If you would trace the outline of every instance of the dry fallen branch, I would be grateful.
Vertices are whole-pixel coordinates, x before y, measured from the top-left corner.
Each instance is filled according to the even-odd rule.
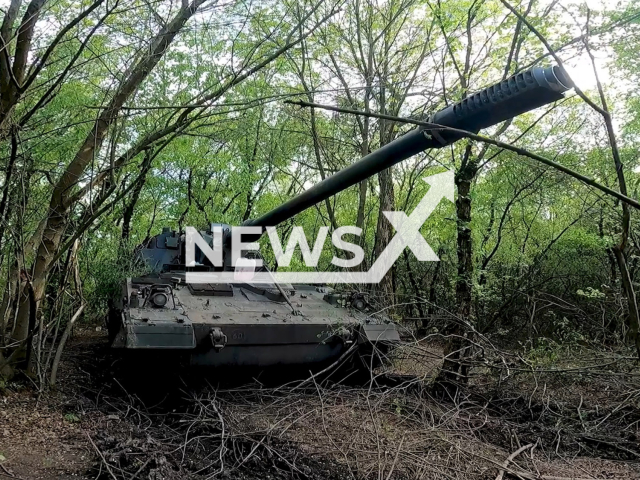
[[[97,446],[91,437],[87,432],[86,435],[90,442],[93,447],[98,454],[102,461],[111,477],[115,480],[117,480],[117,478],[111,469],[111,468],[108,463],[100,449]]]
[[[146,389],[138,377],[127,382],[118,379],[112,388],[100,391],[98,400],[82,407],[93,412],[98,404],[96,432],[91,435],[102,456],[96,453],[95,473],[111,477],[103,465],[103,456],[117,479],[157,477],[206,478],[213,475],[252,478],[270,476],[276,480],[293,477],[344,480],[351,478],[391,480],[395,478],[427,478],[453,480],[484,478],[492,472],[527,480],[563,480],[588,476],[581,472],[590,471],[595,478],[631,478],[632,467],[620,462],[591,466],[559,464],[558,459],[578,453],[593,462],[607,462],[598,458],[634,460],[633,454],[599,443],[578,444],[586,426],[590,436],[637,451],[626,436],[611,436],[612,429],[636,432],[633,407],[638,389],[637,377],[597,376],[589,384],[608,385],[606,400],[598,403],[583,389],[565,400],[557,396],[557,388],[570,389],[573,379],[583,378],[582,364],[596,371],[599,364],[622,373],[633,367],[631,358],[608,366],[623,353],[589,352],[582,358],[569,357],[556,363],[561,373],[524,368],[517,355],[500,351],[478,338],[485,357],[469,363],[475,370],[470,379],[485,383],[462,392],[455,403],[429,397],[430,376],[417,370],[411,375],[402,374],[406,362],[422,363],[426,373],[429,361],[438,362],[442,355],[439,347],[418,340],[402,347],[391,357],[391,370],[377,369],[366,384],[320,382],[315,375],[307,380],[312,388],[297,388],[298,383],[269,388],[268,381],[235,387],[181,382],[175,387],[163,377],[162,400],[173,387],[180,391],[180,401],[171,400],[169,409],[156,407],[157,400],[142,399]],[[497,366],[504,357],[505,368],[514,369],[508,379],[499,379],[485,361]],[[535,460],[521,453],[535,444],[540,454]],[[555,453],[557,430],[562,429],[562,441]],[[581,418],[575,417],[581,394]],[[531,391],[519,389],[536,384],[540,387]],[[107,426],[127,422],[114,431]],[[518,438],[514,448],[511,438]]]
[[[1,468],[3,472],[0,472],[0,475],[5,475],[11,478],[19,480],[23,480],[22,478],[17,476],[9,471],[1,462],[0,464],[0,470]]]
[[[517,450],[507,457],[503,464],[503,468],[499,472],[495,480],[502,480],[506,469],[511,461],[513,461],[519,454],[528,449],[533,447],[535,444],[528,444],[523,446]]]

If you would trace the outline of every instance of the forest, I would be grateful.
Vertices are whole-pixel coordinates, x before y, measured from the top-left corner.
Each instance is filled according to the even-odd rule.
[[[640,2],[634,0],[109,0],[0,0],[0,477],[13,478],[424,478],[569,479],[640,478],[640,230],[635,223],[640,205],[640,62]],[[355,225],[362,234],[351,239],[365,252],[361,270],[369,270],[397,233],[383,212],[412,212],[431,188],[425,177],[453,171],[456,198],[441,201],[419,231],[440,261],[421,261],[406,247],[379,284],[348,285],[397,326],[402,341],[364,386],[331,382],[312,375],[296,383],[217,386],[194,371],[146,367],[154,387],[142,388],[126,363],[108,347],[106,322],[126,279],[145,273],[135,252],[166,227],[176,231],[216,224],[240,225],[262,215],[429,120],[432,114],[487,87],[535,67],[557,66],[572,83],[562,98],[437,149],[425,150],[322,201],[277,226],[283,244],[300,225],[311,245],[320,232]],[[286,267],[266,248],[263,259],[272,271],[336,271],[333,248],[322,249],[317,267],[309,267],[299,249]]]

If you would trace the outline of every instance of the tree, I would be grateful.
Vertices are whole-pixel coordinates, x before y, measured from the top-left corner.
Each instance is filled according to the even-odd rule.
[[[181,57],[179,47],[189,47],[189,39],[176,47],[176,42],[188,21],[197,14],[214,11],[231,15],[236,7],[222,5],[206,0],[195,0],[190,3],[184,2],[177,8],[168,5],[161,13],[148,6],[149,24],[154,25],[147,37],[137,36],[138,46],[127,45],[137,50],[121,74],[113,75],[105,91],[96,91],[103,99],[93,119],[84,121],[85,125],[76,136],[77,147],[61,150],[63,167],[56,180],[52,178],[47,210],[27,243],[34,252],[33,263],[28,268],[22,259],[13,270],[13,276],[21,275],[21,289],[6,292],[7,305],[17,303],[10,298],[18,298],[12,335],[20,347],[13,351],[20,357],[37,331],[34,321],[44,298],[47,281],[56,262],[91,225],[101,215],[145,178],[140,177],[126,188],[123,184],[116,200],[108,201],[117,190],[119,177],[124,168],[144,152],[152,159],[176,138],[191,128],[203,128],[209,115],[207,111],[229,91],[264,68],[311,33],[316,25],[307,22],[312,14],[320,10],[321,4],[312,5],[299,24],[285,22],[272,29],[266,38],[256,35],[259,25],[245,37],[240,30],[233,42],[246,52],[240,65],[223,66],[204,84],[189,85],[172,96],[173,107],[167,110],[149,107],[148,114],[141,119],[123,114],[132,112],[125,104],[132,99],[141,100],[149,97],[148,92],[155,82],[154,74],[181,75],[166,63],[158,73],[156,68],[167,55]],[[53,113],[52,103],[70,80],[69,73],[82,74],[73,67],[85,50],[88,42],[107,21],[116,22],[124,19],[123,13],[129,13],[129,7],[109,6],[104,14],[96,20],[86,37],[74,51],[70,61],[61,71],[45,72],[54,77],[53,88],[47,88],[52,79],[39,77],[48,58],[58,52],[57,48],[71,31],[103,2],[96,2],[63,26],[57,36],[44,47],[44,53],[27,69],[26,63],[38,15],[45,2],[33,0],[27,7],[22,22],[17,28],[17,41],[12,62],[7,47],[3,50],[4,62],[11,67],[10,81],[2,84],[8,88],[7,104],[2,106],[3,123],[13,116],[23,116],[14,122],[23,130],[36,129]],[[3,22],[3,43],[8,45],[20,2],[12,2]],[[32,83],[35,89],[46,89],[44,96],[36,100],[23,94]],[[330,5],[319,19],[320,24],[335,13]],[[103,53],[95,53],[89,61],[104,65]],[[15,254],[17,258],[30,260],[24,249]],[[88,212],[76,223],[75,214],[83,210]],[[209,58],[216,53],[217,46],[203,54]],[[35,76],[24,79],[24,70],[34,72]],[[24,102],[24,115],[19,103]],[[65,156],[71,157],[68,163],[63,160]],[[194,86],[200,91],[193,95]],[[122,138],[123,130],[129,138]],[[220,43],[228,41],[222,36]],[[116,56],[112,60],[125,60]],[[16,132],[10,135],[15,140]]]

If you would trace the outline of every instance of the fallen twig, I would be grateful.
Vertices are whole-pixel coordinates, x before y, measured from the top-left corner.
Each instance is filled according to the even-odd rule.
[[[400,453],[404,442],[405,436],[403,435],[401,439],[392,464],[388,474],[386,478],[386,480],[390,480],[392,474],[395,469],[398,459]]]
[[[590,442],[594,443],[598,443],[602,444],[607,445],[636,457],[636,458],[640,458],[640,454],[623,446],[616,443],[584,435],[580,437]]]
[[[114,480],[118,480],[117,478],[111,469],[106,459],[89,434],[85,432],[85,433],[91,444],[96,451],[100,457],[106,468],[109,473]]]
[[[511,461],[513,461],[519,454],[528,449],[533,447],[534,444],[528,444],[521,447],[515,451],[507,457],[503,464],[503,468],[499,472],[495,480],[502,480],[506,469]]]
[[[0,467],[3,471],[5,473],[0,472],[0,475],[5,475],[11,478],[17,479],[19,480],[23,480],[22,478],[17,476],[9,471],[5,466],[0,463]]]

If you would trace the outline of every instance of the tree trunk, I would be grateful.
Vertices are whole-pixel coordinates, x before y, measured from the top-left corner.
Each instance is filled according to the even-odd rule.
[[[375,258],[379,258],[381,254],[387,247],[392,237],[392,229],[391,225],[384,215],[383,211],[391,211],[395,210],[395,199],[393,179],[393,167],[391,167],[378,173],[378,177],[380,192],[380,197],[375,246]],[[374,292],[382,296],[382,301],[385,306],[389,306],[395,304],[395,299],[393,287],[394,285],[393,276],[395,269],[391,268],[385,275],[379,284],[374,287]],[[378,127],[379,131],[380,147],[382,147],[391,141],[392,134],[391,133],[392,124],[390,125],[384,120],[380,119]],[[386,90],[383,85],[380,90],[379,101],[379,108],[382,113],[387,113],[387,105]],[[382,67],[382,75],[380,79],[381,86],[388,79],[387,71],[388,65],[385,60]]]
[[[21,2],[13,0],[5,14],[0,31],[0,51],[5,50],[4,54],[0,55],[0,139],[11,129],[8,128],[9,121],[22,93],[21,88],[27,68],[28,58],[35,27],[45,0],[32,0],[28,5],[21,22],[15,33],[15,48],[13,62],[7,52],[11,48],[9,44],[12,39],[13,28]]]
[[[640,357],[640,327],[638,323],[639,314],[638,305],[625,257],[624,252],[617,246],[612,249],[614,254],[620,271],[624,293],[627,297],[629,313],[629,317],[630,337],[634,342],[638,356]]]
[[[152,154],[147,150],[145,161],[143,163],[140,181],[135,186],[131,194],[130,202],[127,204],[123,213],[123,220],[121,237],[124,243],[129,241],[131,230],[131,223],[139,197],[146,181],[146,176],[151,169],[152,161]]]
[[[7,230],[11,211],[8,204],[9,194],[12,182],[12,176],[15,164],[18,154],[18,147],[17,134],[14,130],[11,134],[11,151],[9,161],[6,168],[1,201],[0,199],[0,248],[2,247],[2,243],[5,231]],[[1,260],[2,258],[0,253],[0,265],[2,264]]]
[[[52,366],[50,377],[50,386],[54,387],[56,382],[57,376],[57,372],[60,360],[67,340],[75,323],[80,316],[83,310],[85,305],[81,303],[81,305],[67,324],[57,349],[56,354]]]
[[[359,244],[364,249],[366,242],[364,234],[364,228],[366,204],[367,196],[368,180],[366,179],[359,183],[359,199],[356,220],[356,227],[362,229],[363,233],[360,237]],[[369,144],[370,119],[365,116],[361,123],[362,124],[361,133],[362,139],[360,149],[360,156],[363,158],[370,153]],[[365,93],[365,111],[369,112],[370,108],[369,103],[369,90],[367,89]],[[360,270],[365,271],[367,268],[366,261],[363,261],[359,267]]]
[[[380,201],[376,233],[375,250],[375,258],[379,258],[381,254],[386,248],[392,237],[392,226],[383,214],[382,211],[393,211],[395,207],[395,203],[394,188],[392,176],[392,169],[390,168],[379,173],[378,177],[380,192]],[[390,269],[385,275],[378,285],[374,285],[373,292],[381,297],[379,300],[386,306],[394,304],[393,289],[393,269]]]
[[[451,395],[455,395],[459,384],[466,384],[468,368],[464,363],[465,352],[468,348],[468,344],[465,340],[466,333],[463,322],[472,322],[473,253],[471,222],[471,184],[477,173],[478,167],[474,161],[468,161],[471,155],[471,146],[467,146],[465,153],[465,160],[455,179],[457,190],[456,208],[457,224],[457,248],[458,270],[456,285],[456,296],[458,321],[455,322],[448,333],[449,336],[443,353],[444,357],[443,366],[436,380],[437,388],[445,390]]]
[[[407,249],[403,250],[403,257],[405,261],[409,282],[414,292],[415,304],[416,309],[420,318],[421,328],[418,333],[420,334],[424,333],[425,328],[424,328],[426,317],[423,307],[422,297],[422,293],[418,284],[415,278],[413,271],[411,267],[409,256]]]
[[[194,0],[191,5],[184,5],[170,22],[165,25],[151,41],[147,51],[128,72],[114,95],[100,115],[71,162],[67,167],[56,184],[52,194],[45,226],[35,259],[32,274],[33,293],[35,297],[35,306],[37,310],[43,297],[49,271],[56,256],[67,225],[67,219],[73,197],[72,193],[88,166],[100,150],[110,127],[116,120],[123,105],[136,91],[160,60],[178,33],[205,0]],[[35,312],[29,312],[29,301],[20,301],[16,331],[23,333],[28,330],[29,319]]]

